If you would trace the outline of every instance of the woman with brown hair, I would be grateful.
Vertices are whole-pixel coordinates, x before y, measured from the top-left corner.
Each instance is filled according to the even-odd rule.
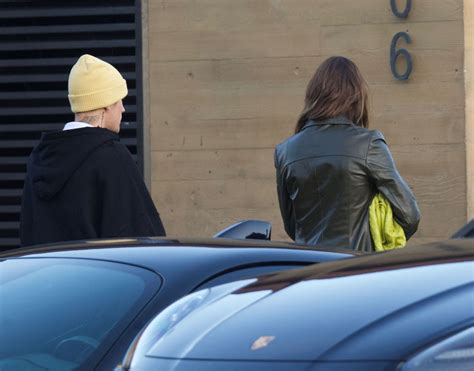
[[[298,243],[338,247],[370,252],[374,251],[370,233],[368,209],[376,193],[381,193],[390,203],[395,219],[403,229],[408,240],[417,230],[420,214],[414,195],[399,173],[382,133],[376,130],[369,130],[368,107],[368,88],[356,65],[345,57],[331,57],[322,63],[309,82],[306,92],[304,108],[297,122],[294,135],[275,147],[275,164],[277,175],[277,191],[285,229],[289,236]]]

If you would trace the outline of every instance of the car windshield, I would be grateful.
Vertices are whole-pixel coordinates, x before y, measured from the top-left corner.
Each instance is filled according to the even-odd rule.
[[[156,292],[161,284],[159,276],[147,270],[123,264],[99,261],[75,259],[13,259],[0,262],[0,371],[25,369],[32,370],[68,370],[86,366],[89,361],[101,356],[108,348],[111,341],[123,331],[125,327]]]

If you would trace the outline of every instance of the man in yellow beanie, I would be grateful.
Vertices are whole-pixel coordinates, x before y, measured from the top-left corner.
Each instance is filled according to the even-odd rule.
[[[38,145],[34,148],[27,165],[27,173],[23,193],[20,232],[22,246],[61,241],[98,238],[149,236],[165,236],[163,225],[138,169],[127,148],[120,142],[118,134],[124,109],[122,101],[128,94],[126,82],[118,70],[108,63],[88,54],[80,57],[70,72],[68,84],[70,107],[75,116],[75,120],[66,124],[62,131],[44,133]]]

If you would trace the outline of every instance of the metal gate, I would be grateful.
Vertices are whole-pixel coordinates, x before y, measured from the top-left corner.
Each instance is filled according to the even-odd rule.
[[[129,89],[129,95],[124,101],[125,109],[120,136],[136,159],[139,166],[143,171],[143,159],[141,41],[141,8],[139,0],[90,1],[38,0],[0,0],[0,250],[17,247],[19,243],[19,226],[22,190],[28,156],[44,131],[61,130],[64,124],[73,119],[67,96],[67,82],[69,70],[81,54],[88,53],[112,63],[125,76]]]

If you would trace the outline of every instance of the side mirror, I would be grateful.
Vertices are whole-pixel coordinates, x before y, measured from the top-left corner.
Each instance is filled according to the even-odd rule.
[[[451,238],[456,239],[470,238],[474,238],[474,219],[473,219],[466,224],[464,226],[451,236]]]
[[[272,227],[271,223],[265,221],[257,220],[245,220],[232,225],[219,232],[212,237],[217,238],[242,239],[248,239],[271,240],[271,231]]]

